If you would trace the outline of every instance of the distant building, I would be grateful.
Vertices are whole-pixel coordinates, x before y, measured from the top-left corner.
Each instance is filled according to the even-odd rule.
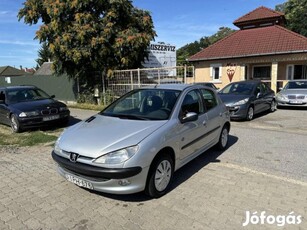
[[[52,69],[52,62],[44,62],[34,74],[35,75],[46,75],[50,76],[53,75],[54,71]]]
[[[193,64],[195,68],[195,82],[212,82],[220,88],[233,81],[256,79],[267,81],[275,91],[289,80],[294,79],[307,79],[307,38],[301,35],[289,30],[284,27],[286,20],[284,14],[262,6],[235,20],[233,24],[240,28],[240,29],[225,38],[202,50],[189,58],[189,62]]]
[[[12,77],[26,75],[26,72],[22,70],[9,66],[1,66],[0,69],[0,77]]]

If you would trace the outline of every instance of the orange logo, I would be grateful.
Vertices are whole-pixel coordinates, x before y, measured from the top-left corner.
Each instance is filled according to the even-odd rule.
[[[237,65],[234,63],[227,63],[227,75],[229,79],[230,82],[232,82],[233,77],[235,73]]]

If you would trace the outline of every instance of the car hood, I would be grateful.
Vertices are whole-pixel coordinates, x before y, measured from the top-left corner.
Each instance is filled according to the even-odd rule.
[[[86,120],[80,122],[64,131],[59,140],[59,147],[64,150],[70,152],[74,152],[84,156],[95,158],[113,151],[138,144],[142,140],[166,123],[168,121],[154,121],[138,120],[122,119],[115,117],[104,116],[98,114]]]
[[[56,101],[52,99],[46,99],[42,100],[25,101],[17,103],[11,104],[10,103],[9,107],[25,112],[29,111],[38,110],[44,109],[48,107],[57,107],[66,106],[65,104],[58,101]]]
[[[229,105],[244,99],[252,97],[249,95],[245,95],[229,94],[219,94],[219,95],[221,99],[224,103],[225,105]]]
[[[285,89],[279,92],[284,95],[298,94],[300,95],[304,94],[302,95],[307,95],[307,89]]]

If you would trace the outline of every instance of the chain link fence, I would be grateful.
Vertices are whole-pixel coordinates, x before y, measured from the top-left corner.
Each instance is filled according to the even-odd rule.
[[[194,66],[177,66],[175,67],[154,68],[142,69],[120,70],[114,71],[112,76],[104,81],[105,86],[103,90],[102,99],[104,104],[108,104],[131,90],[146,86],[161,84],[171,84],[190,83],[194,83]]]

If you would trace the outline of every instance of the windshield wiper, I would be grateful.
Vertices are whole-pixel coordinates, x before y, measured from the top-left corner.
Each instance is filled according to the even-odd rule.
[[[125,119],[140,120],[149,120],[148,118],[136,115],[124,114],[108,114],[102,113],[102,115],[110,116],[115,117],[117,117],[121,119]]]

